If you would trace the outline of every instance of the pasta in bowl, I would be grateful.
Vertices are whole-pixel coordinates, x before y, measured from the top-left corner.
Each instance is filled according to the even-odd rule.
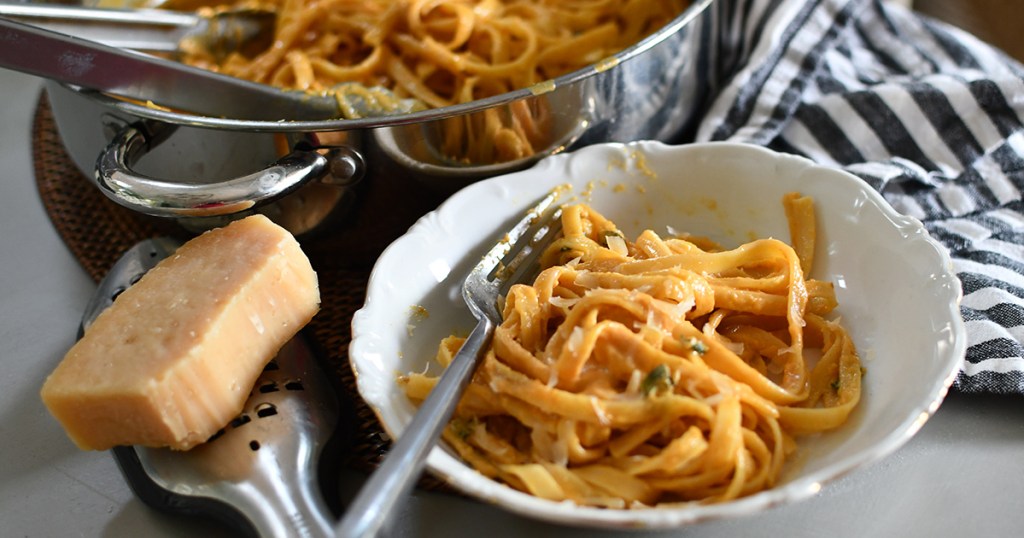
[[[399,435],[431,379],[444,369],[433,360],[442,339],[453,349],[473,324],[457,292],[463,277],[501,230],[535,199],[561,185],[565,204],[565,235],[531,289],[511,292],[505,302],[506,321],[532,301],[563,312],[541,319],[542,328],[519,320],[507,324],[520,334],[496,334],[493,353],[482,364],[442,444],[431,453],[427,467],[460,491],[530,517],[579,525],[661,528],[746,513],[813,495],[831,478],[886,455],[907,440],[939,405],[964,354],[963,324],[958,311],[960,288],[947,255],[915,220],[898,215],[872,190],[853,176],[753,146],[720,143],[674,146],[645,142],[596,146],[546,160],[533,169],[483,182],[461,191],[386,250],[373,270],[365,306],[355,315],[350,356],[361,394],[391,435]],[[667,272],[730,265],[738,259],[744,270],[703,271],[713,279],[684,293],[656,281]],[[786,290],[771,322],[744,311],[772,294],[753,293],[752,280],[763,277]],[[689,259],[689,268],[663,266],[664,258]],[[807,234],[806,200],[813,200],[812,234]],[[591,349],[586,363],[576,358],[581,347]],[[596,337],[583,330],[601,325]],[[634,424],[629,416],[651,414]],[[536,349],[561,349],[549,356]]]

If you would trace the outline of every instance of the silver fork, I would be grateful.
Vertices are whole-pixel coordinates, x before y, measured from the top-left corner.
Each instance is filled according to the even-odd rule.
[[[384,460],[345,511],[345,515],[336,527],[336,535],[342,537],[367,537],[376,535],[396,504],[409,492],[422,471],[426,458],[451,416],[469,380],[501,320],[498,302],[513,284],[531,278],[538,270],[537,258],[561,231],[560,208],[554,204],[559,192],[552,192],[538,203],[495,244],[470,273],[462,287],[463,298],[478,323]]]

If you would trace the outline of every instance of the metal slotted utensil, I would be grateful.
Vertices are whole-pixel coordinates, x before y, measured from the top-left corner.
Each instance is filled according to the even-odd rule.
[[[411,489],[421,473],[427,456],[438,440],[501,320],[498,302],[513,284],[533,278],[539,270],[538,257],[561,233],[561,208],[554,203],[560,193],[556,191],[546,196],[535,206],[497,242],[469,274],[462,287],[463,299],[478,322],[437,383],[378,468],[363,486],[355,499],[346,507],[344,516],[336,528],[337,536],[357,538],[376,536],[396,505]]]
[[[113,448],[114,457],[132,490],[145,503],[157,509],[180,514],[214,517],[246,535],[265,537],[324,537],[333,535],[335,517],[322,496],[319,471],[321,455],[335,451],[330,446],[342,437],[334,437],[341,414],[337,397],[318,366],[312,349],[301,333],[285,345],[259,376],[241,414],[205,443],[187,451],[129,446]],[[144,240],[127,251],[100,283],[82,318],[82,333],[119,295],[162,259],[172,254],[181,243],[168,238]]]

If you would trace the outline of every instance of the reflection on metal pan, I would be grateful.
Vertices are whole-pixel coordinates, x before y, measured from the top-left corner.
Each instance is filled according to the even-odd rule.
[[[123,200],[107,188],[104,193],[128,207],[145,204],[149,213],[174,218],[193,231],[251,212],[264,212],[299,235],[312,234],[331,237],[334,246],[357,258],[373,259],[379,250],[445,197],[473,181],[528,167],[543,157],[596,143],[651,139],[667,142],[683,142],[710,92],[710,37],[715,0],[695,0],[683,14],[648,38],[606,60],[539,85],[464,104],[388,116],[314,121],[255,121],[192,115],[142,106],[86,90],[50,83],[48,89],[56,123],[71,157],[87,177],[94,177],[98,156],[123,149],[107,146],[127,128],[166,133],[135,149],[131,169],[120,176],[129,178],[128,193],[132,176],[156,181],[170,199],[198,183],[204,183],[204,207],[188,208],[190,217],[182,217],[183,212],[162,212],[160,201]],[[217,185],[238,185],[238,177],[251,176],[294,151],[324,154],[341,145],[352,158],[338,166],[314,167],[321,172],[298,182],[278,199],[256,199],[249,209],[227,216],[202,215],[203,208],[217,208]],[[499,163],[471,158],[472,147],[452,152],[473,133],[474,122],[486,115],[513,117],[524,112],[537,121],[535,150],[528,154],[507,156]],[[363,180],[357,184],[330,173],[333,168]],[[352,162],[365,170],[350,170]],[[324,199],[338,208],[325,208]],[[307,209],[316,206],[315,216]]]

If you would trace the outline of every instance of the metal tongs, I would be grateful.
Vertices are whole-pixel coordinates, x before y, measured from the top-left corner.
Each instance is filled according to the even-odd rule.
[[[331,463],[335,443],[345,442],[343,430],[335,430],[341,419],[342,405],[316,360],[315,352],[302,332],[285,345],[260,375],[241,413],[205,444],[187,451],[121,445],[112,450],[116,461],[132,490],[146,505],[175,514],[211,516],[245,535],[261,537],[293,536],[300,537],[324,537],[333,535],[334,516],[321,490],[321,474],[332,484],[331,464],[321,470],[321,461]],[[171,256],[181,243],[168,237],[142,240],[122,255],[99,285],[83,314],[80,336],[119,294],[165,257]]]
[[[287,120],[315,120],[336,118],[340,115],[337,101],[333,96],[283,90],[189,66],[170,60],[13,20],[16,8],[8,3],[0,13],[0,66],[53,80],[134,100],[146,105],[210,116],[246,120],[282,121]],[[231,45],[230,40],[217,38],[227,23],[216,19],[202,20],[183,15],[185,23],[177,29],[195,40],[204,35],[225,47]],[[64,31],[85,33],[88,24],[65,24]],[[165,46],[178,45],[173,32],[162,37]],[[150,47],[156,47],[157,34],[150,34]],[[172,14],[162,16],[170,20]]]
[[[97,8],[52,4],[0,3],[0,17],[60,33],[86,39],[112,47],[148,52],[174,53],[193,44],[222,57],[233,50],[249,57],[264,50],[273,42],[276,18],[272,11],[256,9],[237,9],[204,13],[176,11],[160,9],[127,9]]]

